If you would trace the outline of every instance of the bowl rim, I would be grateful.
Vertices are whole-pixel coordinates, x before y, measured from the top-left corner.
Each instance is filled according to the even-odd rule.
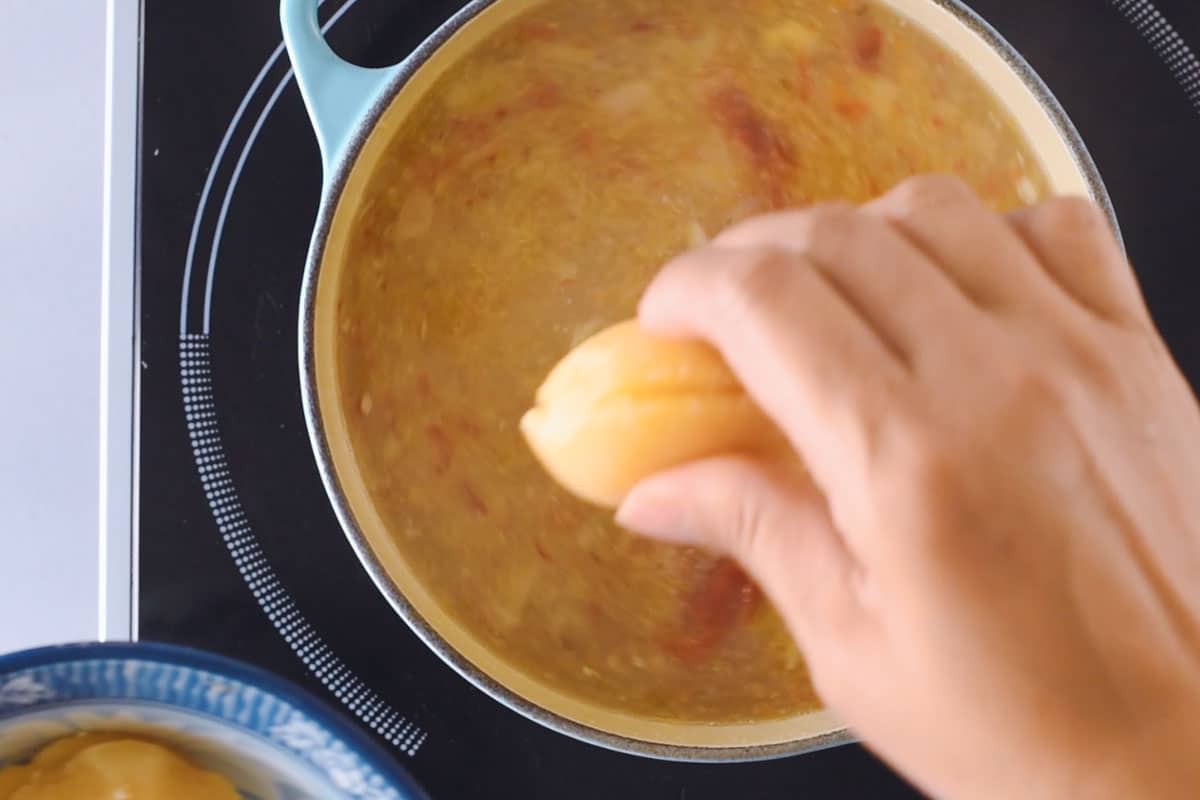
[[[350,723],[332,706],[291,681],[262,668],[234,658],[195,648],[161,642],[83,642],[42,646],[0,655],[0,682],[17,673],[46,666],[92,661],[142,661],[204,671],[238,682],[274,696],[292,706],[325,728],[365,761],[406,799],[425,800],[428,796],[411,775],[379,744],[363,731]],[[47,701],[0,714],[0,722],[16,719],[30,711],[64,705],[64,701]],[[73,699],[71,703],[93,700],[128,700],[175,708],[171,703],[113,697],[99,692],[94,697]],[[224,721],[238,728],[235,722]]]
[[[317,467],[342,531],[374,585],[418,638],[459,675],[505,707],[552,730],[579,741],[621,753],[675,762],[716,763],[765,761],[804,754],[858,741],[848,728],[775,743],[721,746],[670,744],[613,733],[552,711],[506,686],[462,654],[414,606],[371,547],[337,473],[323,421],[315,354],[318,287],[328,240],[340,201],[365,146],[398,94],[435,53],[478,15],[506,0],[471,0],[424,39],[397,67],[394,75],[353,127],[353,133],[324,177],[322,195],[304,268],[298,329],[299,371],[302,405]],[[873,0],[880,5],[893,8],[911,3],[935,5],[948,12],[999,56],[1034,97],[1062,139],[1092,197],[1101,208],[1123,249],[1124,245],[1114,207],[1100,172],[1074,123],[1045,82],[1019,51],[979,14],[959,0]]]

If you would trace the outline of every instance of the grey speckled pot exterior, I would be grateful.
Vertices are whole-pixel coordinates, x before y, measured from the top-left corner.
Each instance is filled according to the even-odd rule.
[[[420,610],[413,597],[417,590],[397,575],[398,570],[369,534],[372,521],[360,488],[348,490],[351,455],[347,455],[343,436],[329,430],[336,418],[331,365],[322,364],[320,327],[321,279],[335,219],[367,144],[397,98],[430,61],[485,11],[513,5],[517,13],[539,0],[474,0],[448,21],[400,64],[386,70],[365,70],[342,63],[324,44],[316,22],[316,0],[282,0],[282,20],[290,54],[321,144],[325,173],[322,200],[304,276],[299,334],[300,368],[304,409],[320,473],[347,538],[376,585],[413,631],[457,672],[498,701],[553,730],[606,748],[655,758],[699,762],[751,761],[793,755],[853,741],[849,732],[834,723],[790,738],[756,741],[752,733],[723,744],[717,735],[710,741],[674,741],[670,735],[641,735],[596,722],[586,713],[565,715],[527,697],[537,692],[513,690],[513,679],[498,680],[496,664],[485,669],[448,640],[447,623],[431,621],[430,605]],[[955,43],[970,41],[1002,59],[1009,80],[1015,77],[1035,102],[1058,138],[1060,171],[1069,177],[1056,187],[1088,194],[1106,211],[1114,230],[1119,230],[1112,205],[1093,161],[1065,112],[1027,62],[985,21],[955,0],[885,0],[886,4],[923,26],[926,19],[955,26],[953,36],[925,27],[976,66]]]

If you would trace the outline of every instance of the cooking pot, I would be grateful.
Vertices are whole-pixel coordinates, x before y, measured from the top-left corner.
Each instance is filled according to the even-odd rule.
[[[652,757],[706,761],[751,760],[798,753],[849,741],[849,734],[831,713],[822,710],[786,719],[745,724],[698,725],[643,718],[572,697],[505,662],[442,609],[430,588],[422,584],[393,542],[359,472],[338,393],[335,304],[352,221],[357,216],[369,177],[394,134],[439,76],[490,33],[543,0],[473,0],[398,65],[380,69],[360,68],[338,58],[323,40],[317,18],[318,0],[281,0],[281,15],[287,48],[320,144],[324,174],[320,207],[304,274],[299,335],[301,383],[306,419],[321,476],[348,540],[380,591],[422,640],[464,677],[505,705],[555,730],[601,746]],[[880,0],[959,54],[1006,106],[1041,163],[1053,192],[1090,196],[1104,208],[1116,230],[1111,206],[1094,164],[1066,114],[1028,64],[987,23],[955,0]]]

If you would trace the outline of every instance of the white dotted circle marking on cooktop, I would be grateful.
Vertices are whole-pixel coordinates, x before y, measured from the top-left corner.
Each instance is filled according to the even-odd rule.
[[[271,567],[231,485],[232,479],[224,454],[217,422],[205,408],[212,404],[209,338],[200,333],[181,337],[180,353],[204,379],[201,383],[183,386],[185,416],[194,450],[211,453],[208,465],[200,467],[202,485],[220,532],[240,573],[264,612],[308,669],[357,716],[391,744],[413,756],[426,739],[425,732],[385,703],[356,676],[329,648],[302,614]]]
[[[1143,36],[1163,61],[1181,86],[1195,109],[1200,113],[1200,60],[1171,24],[1149,0],[1110,0],[1113,4]]]

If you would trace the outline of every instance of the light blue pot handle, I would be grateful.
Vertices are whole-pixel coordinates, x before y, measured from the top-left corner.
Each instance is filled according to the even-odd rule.
[[[281,0],[280,13],[284,38],[298,84],[300,88],[320,146],[326,185],[332,177],[368,113],[401,68],[401,64],[385,68],[366,68],[353,65],[337,56],[327,43],[319,24],[317,12],[320,0]]]

